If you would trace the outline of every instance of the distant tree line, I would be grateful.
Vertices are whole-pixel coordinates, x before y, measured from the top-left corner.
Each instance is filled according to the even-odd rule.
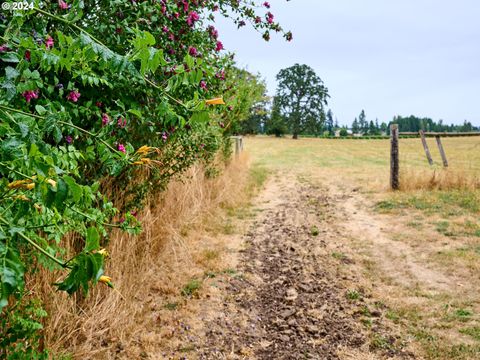
[[[277,76],[278,85],[276,93],[273,98],[266,96],[266,85],[257,75],[253,75],[243,70],[239,70],[240,78],[250,90],[242,103],[244,103],[241,121],[234,132],[244,134],[266,134],[280,136],[291,133],[294,139],[300,135],[322,137],[337,136],[372,136],[389,135],[390,124],[398,124],[400,132],[417,132],[421,130],[435,132],[463,132],[480,131],[480,127],[476,127],[466,120],[460,125],[444,124],[442,120],[436,122],[429,118],[420,118],[412,115],[408,117],[396,116],[389,122],[368,119],[364,109],[353,121],[350,128],[346,126],[340,127],[331,110],[325,110],[329,96],[328,91],[320,77],[317,76],[312,68],[306,65],[295,64],[291,67],[281,70]],[[243,83],[239,80],[238,85]]]
[[[419,118],[412,115],[408,117],[395,116],[390,124],[399,124],[399,132],[417,132],[421,130],[435,132],[467,132],[476,131],[480,130],[480,127],[476,127],[471,124],[471,122],[465,120],[461,125],[448,124],[444,124],[442,119],[437,122],[429,118]]]

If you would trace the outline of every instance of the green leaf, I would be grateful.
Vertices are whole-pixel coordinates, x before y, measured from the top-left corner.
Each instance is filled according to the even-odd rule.
[[[16,87],[14,83],[8,80],[7,80],[0,86],[4,89],[5,89],[6,94],[5,97],[7,101],[8,101],[14,98],[16,94]]]
[[[56,143],[60,143],[62,141],[63,137],[61,129],[59,127],[55,126],[53,129],[53,136]]]
[[[6,79],[9,80],[14,80],[17,76],[18,78],[19,73],[15,68],[9,66],[5,68]]]
[[[0,309],[8,305],[8,297],[16,292],[23,290],[24,284],[24,266],[18,254],[17,250],[10,248],[4,240],[0,240]],[[5,237],[3,235],[0,239]]]
[[[143,117],[141,111],[134,109],[130,109],[129,108],[128,113],[130,113],[138,117],[138,118],[142,118]]]
[[[100,237],[97,228],[93,227],[91,227],[87,229],[87,231],[85,249],[86,252],[90,252],[99,248],[100,244],[99,245]]]
[[[68,188],[66,183],[63,179],[59,179],[57,180],[56,189],[56,193],[55,200],[54,202],[57,209],[61,211],[65,208],[66,204],[65,203],[66,198],[67,200]]]
[[[39,115],[44,115],[47,111],[43,106],[39,105],[35,105],[35,109]]]
[[[18,54],[17,54],[13,52],[9,52],[5,53],[0,53],[0,60],[10,63],[18,63],[19,61],[19,59]]]
[[[70,194],[74,202],[77,203],[81,200],[83,193],[82,187],[76,183],[74,179],[68,175],[64,175],[63,178],[66,183],[67,183],[68,187],[69,194]]]

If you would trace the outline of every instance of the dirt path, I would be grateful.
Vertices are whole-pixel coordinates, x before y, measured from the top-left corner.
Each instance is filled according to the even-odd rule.
[[[366,296],[347,287],[358,282],[355,267],[344,269],[352,260],[332,257],[330,242],[338,241],[335,234],[339,233],[337,194],[329,194],[326,190],[292,176],[284,175],[271,180],[257,202],[263,211],[252,224],[244,239],[244,247],[240,254],[239,276],[230,278],[220,294],[222,301],[216,301],[217,309],[204,309],[209,315],[195,348],[195,358],[204,359],[342,359],[414,358],[396,345],[398,339],[384,322],[384,309]]]

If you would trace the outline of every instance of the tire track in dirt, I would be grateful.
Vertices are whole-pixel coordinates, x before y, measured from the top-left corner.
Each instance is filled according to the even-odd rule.
[[[390,357],[404,358],[413,356],[395,351],[375,351],[370,349],[369,334],[359,320],[361,315],[368,306],[362,298],[352,301],[346,298],[347,290],[342,281],[342,276],[325,243],[330,239],[332,225],[327,219],[334,216],[337,211],[326,191],[306,183],[301,183],[291,175],[271,180],[263,194],[257,201],[264,204],[263,214],[254,222],[245,237],[246,248],[241,252],[241,269],[243,276],[232,278],[225,290],[225,298],[222,309],[218,309],[217,315],[204,326],[207,330],[199,354],[199,359],[338,359],[343,358],[372,359]],[[382,312],[375,309],[373,314],[376,331],[393,344],[396,340],[381,323]],[[350,280],[355,280],[355,275],[351,273]],[[355,358],[344,355],[355,353]]]
[[[346,234],[350,234],[350,237],[363,244],[363,248],[369,250],[371,258],[382,268],[384,273],[397,284],[405,288],[410,288],[418,286],[432,293],[447,293],[457,288],[458,280],[442,271],[432,268],[430,264],[422,258],[423,254],[408,244],[391,238],[393,232],[402,233],[402,228],[397,219],[389,218],[389,223],[375,215],[370,213],[367,209],[371,209],[375,206],[356,191],[341,189],[336,184],[325,181],[332,195],[342,201],[337,201],[337,217],[347,220],[338,224],[339,229]]]

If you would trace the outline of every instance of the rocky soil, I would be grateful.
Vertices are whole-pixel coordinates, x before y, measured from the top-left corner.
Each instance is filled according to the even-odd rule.
[[[341,270],[352,261],[345,257],[339,259],[330,252],[328,242],[334,240],[336,217],[336,199],[322,189],[296,179],[277,179],[270,185],[260,202],[264,204],[263,211],[253,223],[245,236],[238,275],[230,277],[224,288],[224,297],[222,305],[205,325],[205,333],[196,345],[195,358],[204,359],[339,359],[414,358],[398,345],[398,339],[384,323],[385,310],[381,304],[372,303],[365,294],[347,287],[356,281],[354,270],[350,273]]]

